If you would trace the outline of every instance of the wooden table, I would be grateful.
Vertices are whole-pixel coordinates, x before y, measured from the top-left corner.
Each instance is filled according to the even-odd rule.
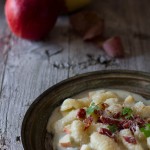
[[[98,0],[90,7],[95,10],[105,19],[106,27],[106,36],[120,35],[122,37],[126,53],[126,57],[123,59],[111,59],[106,56],[104,52],[90,43],[84,43],[82,39],[77,34],[73,32],[69,24],[67,16],[59,18],[57,24],[48,39],[43,42],[33,42],[20,39],[12,35],[7,26],[4,16],[3,9],[4,5],[2,1],[0,3],[0,149],[4,149],[19,150],[23,149],[20,136],[21,123],[25,113],[35,98],[49,87],[62,80],[78,74],[96,70],[117,69],[121,69],[136,70],[150,72],[150,18],[149,20],[150,10],[149,8],[150,2],[149,0],[124,0],[126,1],[118,0]]]

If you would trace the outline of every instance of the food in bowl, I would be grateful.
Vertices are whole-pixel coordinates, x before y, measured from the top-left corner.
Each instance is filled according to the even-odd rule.
[[[47,132],[54,134],[53,143],[53,150],[64,150],[146,150],[150,149],[150,103],[143,98],[139,95],[130,92],[119,90],[106,89],[102,90],[91,91],[85,92],[72,98],[68,98],[64,100],[61,106],[56,108],[51,116],[47,125]]]

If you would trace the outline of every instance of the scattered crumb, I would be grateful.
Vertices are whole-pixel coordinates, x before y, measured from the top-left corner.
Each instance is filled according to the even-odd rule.
[[[117,63],[116,59],[112,58],[109,57],[104,55],[100,55],[86,54],[87,59],[85,61],[77,62],[79,63],[69,62],[57,62],[57,61],[53,63],[53,67],[59,69],[72,69],[76,68],[76,67],[81,69],[85,69],[91,66],[98,65],[102,65],[106,68],[110,66],[117,65]]]
[[[90,54],[86,54],[87,58],[90,60],[94,60],[94,55]]]
[[[17,136],[16,138],[16,142],[20,142],[21,141],[20,136]]]
[[[51,54],[50,52],[51,51],[47,49],[46,48],[45,53],[47,56],[49,58],[53,56],[63,52],[63,49],[57,51]]]
[[[101,64],[106,66],[104,67],[106,67],[110,66],[112,61],[114,60],[112,59],[110,59],[104,56],[99,56],[97,59],[97,61]]]
[[[0,150],[9,150],[10,148],[10,140],[7,140],[9,139],[5,137],[5,135],[0,134]]]

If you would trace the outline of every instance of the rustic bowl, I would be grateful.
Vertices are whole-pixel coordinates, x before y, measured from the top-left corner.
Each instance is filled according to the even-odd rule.
[[[88,73],[76,76],[61,82],[53,86],[47,90],[36,99],[32,105],[31,105],[26,114],[23,121],[21,135],[22,133],[22,139],[23,145],[25,150],[46,150],[46,148],[47,144],[45,144],[47,134],[46,130],[46,126],[49,118],[54,108],[61,104],[64,99],[70,97],[71,97],[83,91],[91,89],[104,88],[121,89],[129,91],[140,94],[141,95],[147,99],[150,99],[150,74],[148,73],[133,71],[127,71],[113,70],[111,71],[100,71]],[[49,149],[53,149],[51,144],[50,146],[49,144]]]

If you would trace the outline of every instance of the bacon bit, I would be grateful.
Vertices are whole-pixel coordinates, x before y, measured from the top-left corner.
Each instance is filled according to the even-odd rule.
[[[119,124],[119,120],[107,117],[101,116],[99,117],[101,118],[99,118],[101,122],[105,124],[114,125],[115,123],[115,125]]]
[[[115,142],[118,142],[118,140],[116,136],[117,135],[112,134],[111,131],[105,128],[101,128],[99,132],[99,133],[107,136],[114,139]]]
[[[115,113],[113,114],[113,118],[117,119],[121,117],[121,112],[117,112],[119,113]]]
[[[107,136],[111,138],[113,137],[111,131],[105,128],[101,128],[99,132],[99,133]]]
[[[145,125],[143,124],[147,123],[143,120],[145,119],[143,119],[138,115],[136,116],[134,116],[135,122],[141,127]]]
[[[126,142],[134,144],[137,144],[136,139],[134,137],[130,137],[124,136],[122,137],[124,138]]]
[[[125,120],[127,119],[120,121],[120,124],[119,129],[130,129],[133,134],[136,130],[136,126],[138,125],[140,127],[145,126],[143,125],[147,122],[143,121],[145,120],[143,119],[139,116],[135,116],[134,115],[133,120]]]
[[[101,105],[103,110],[104,110],[108,107],[110,106],[106,103],[102,103]]]
[[[120,124],[124,130],[125,129],[130,128],[130,126],[131,126],[133,122],[130,120],[124,120],[120,122]]]
[[[133,134],[136,130],[136,123],[133,123],[131,127],[129,128]]]
[[[84,130],[88,129],[92,123],[93,119],[93,118],[94,117],[90,116],[84,120],[85,126]]]
[[[97,123],[103,123],[100,118],[100,116],[97,120]]]
[[[136,130],[136,124],[137,126],[136,122],[135,122],[131,120],[124,120],[119,122],[121,123],[119,124],[119,126],[120,124],[119,129],[130,129],[133,134]]]
[[[102,115],[103,113],[103,111],[101,110],[94,110],[94,115],[95,113],[98,117]]]
[[[85,119],[86,115],[86,113],[85,109],[80,109],[77,113],[77,118],[81,119]]]

